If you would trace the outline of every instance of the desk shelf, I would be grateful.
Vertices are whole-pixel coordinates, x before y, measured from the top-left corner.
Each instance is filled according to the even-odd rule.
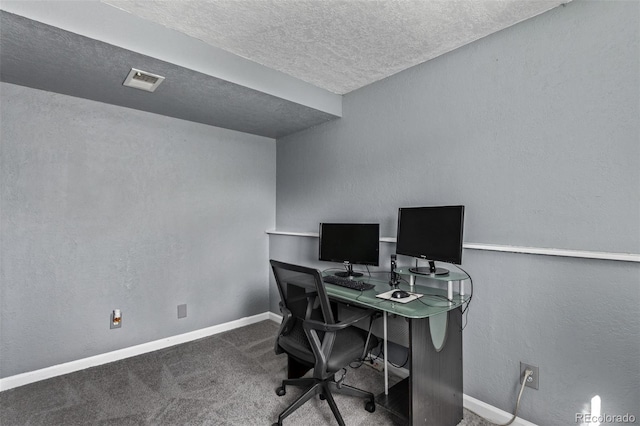
[[[409,418],[410,406],[410,387],[409,378],[407,377],[390,388],[387,396],[383,393],[375,397],[375,402],[399,418],[403,420],[403,424],[408,424],[410,420]]]
[[[465,290],[464,281],[471,279],[466,273],[458,271],[450,271],[447,275],[423,274],[415,273],[411,272],[409,267],[405,267],[401,268],[397,268],[395,272],[400,275],[409,276],[409,285],[412,292],[417,282],[417,278],[422,278],[425,280],[430,280],[438,282],[447,282],[447,297],[450,301],[454,299],[454,283],[458,282],[458,294],[462,300],[465,298]]]
[[[418,277],[431,280],[442,281],[446,282],[451,281],[461,281],[469,279],[469,277],[467,274],[460,271],[451,271],[445,275],[439,275],[425,274],[415,273],[411,272],[409,267],[396,268],[395,271],[397,274]]]

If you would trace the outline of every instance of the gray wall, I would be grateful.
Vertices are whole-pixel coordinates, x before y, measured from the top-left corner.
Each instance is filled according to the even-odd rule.
[[[397,207],[417,205],[466,204],[465,241],[470,242],[617,252],[640,253],[640,3],[576,1],[345,96],[342,119],[277,141],[277,227],[281,230],[316,232],[320,221],[380,221],[382,236],[395,236]],[[463,267],[474,277],[475,291],[464,335],[464,393],[512,413],[518,389],[519,360],[540,367],[540,391],[527,390],[522,398],[521,417],[542,425],[575,424],[575,413],[583,411],[595,393],[602,397],[603,411],[610,414],[639,413],[640,389],[640,264],[620,262],[464,250]],[[317,262],[317,238],[270,237],[270,257],[328,267]],[[381,243],[381,262],[385,269],[394,244]],[[271,287],[271,309],[277,313],[277,295]]]
[[[276,140],[207,126],[95,102],[2,83],[1,187],[0,376],[6,377],[219,324],[268,310],[268,239],[264,231],[275,225]],[[122,329],[109,330],[110,313],[115,307],[123,311]],[[177,320],[177,304],[188,304],[188,318]]]

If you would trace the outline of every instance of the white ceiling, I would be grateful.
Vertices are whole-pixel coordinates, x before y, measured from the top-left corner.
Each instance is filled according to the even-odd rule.
[[[209,44],[338,94],[344,94],[426,61],[546,11],[571,0],[291,0],[195,0],[189,1],[101,0],[106,3],[135,15],[198,39]]]

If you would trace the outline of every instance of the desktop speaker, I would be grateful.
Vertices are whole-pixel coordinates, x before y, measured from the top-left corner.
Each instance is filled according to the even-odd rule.
[[[390,279],[389,284],[394,287],[398,285],[398,278],[396,273],[395,270],[397,267],[397,255],[395,254],[391,254],[390,263]]]

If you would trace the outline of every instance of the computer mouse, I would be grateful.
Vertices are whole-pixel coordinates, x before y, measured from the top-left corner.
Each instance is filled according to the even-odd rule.
[[[394,291],[391,296],[393,298],[400,299],[405,298],[410,296],[411,295],[407,292],[402,290],[396,290],[398,291]]]

